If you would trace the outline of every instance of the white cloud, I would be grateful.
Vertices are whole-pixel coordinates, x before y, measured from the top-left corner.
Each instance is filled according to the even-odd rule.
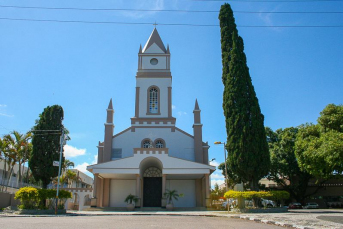
[[[178,111],[180,112],[177,112],[179,116],[186,115],[187,115],[187,113],[182,111]]]
[[[216,167],[220,165],[219,164],[218,162],[214,160],[215,161],[211,161],[210,164],[211,165]]]
[[[211,174],[211,179],[220,179],[224,180],[224,176],[222,174],[218,173],[215,173]]]
[[[0,104],[0,107],[7,107],[7,105],[5,104]]]
[[[78,149],[75,147],[69,145],[65,145],[64,148],[64,155],[66,158],[70,158],[80,156],[85,155],[86,151],[86,149]]]
[[[89,173],[86,168],[88,168],[86,167],[90,165],[86,162],[83,163],[75,166],[74,169],[76,169],[80,171],[85,173]]]
[[[0,113],[0,116],[13,117],[15,116],[13,115],[9,115],[4,113]]]
[[[94,155],[94,158],[92,162],[90,163],[93,164],[97,164],[98,162],[98,155]]]
[[[174,105],[172,105],[172,109],[176,109],[176,106]]]
[[[213,189],[215,184],[216,184],[220,185],[224,183],[224,180],[222,180],[216,179],[218,180],[214,179],[211,179],[211,186]]]
[[[159,11],[123,11],[122,14],[124,16],[132,18],[137,19],[141,18],[155,15]],[[149,10],[163,10],[164,8],[164,0],[155,0],[149,8]],[[146,6],[147,6],[146,1],[138,1],[135,8],[138,9],[148,9]],[[158,22],[157,23],[158,25]]]

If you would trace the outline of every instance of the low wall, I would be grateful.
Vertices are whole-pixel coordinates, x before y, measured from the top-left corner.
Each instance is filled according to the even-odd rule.
[[[239,213],[256,213],[254,214],[261,213],[279,213],[288,212],[288,209],[286,208],[253,208],[255,209],[249,208],[251,209],[247,208],[240,209],[238,208],[234,208],[230,210],[230,212]]]
[[[19,200],[15,200],[14,197],[16,195],[8,193],[4,193],[0,192],[0,208],[5,208],[9,206],[15,206],[20,205],[20,201]]]

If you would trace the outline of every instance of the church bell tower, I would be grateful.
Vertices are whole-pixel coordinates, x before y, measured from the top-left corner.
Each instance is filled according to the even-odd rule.
[[[170,70],[170,55],[169,46],[166,48],[162,41],[156,28],[155,27],[144,47],[140,46],[138,57],[138,68],[136,76],[136,86],[135,117],[131,119],[132,121],[132,126],[140,125],[144,123],[149,124],[153,123],[157,124],[162,121],[166,124],[170,124],[175,125],[175,118],[172,117],[172,78]]]

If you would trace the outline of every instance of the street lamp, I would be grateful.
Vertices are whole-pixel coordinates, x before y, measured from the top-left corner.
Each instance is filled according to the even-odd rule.
[[[219,144],[223,144],[224,151],[224,155],[225,161],[224,160],[225,168],[225,184],[226,192],[228,191],[228,187],[227,178],[228,178],[227,171],[226,156],[226,152],[225,147],[226,143],[224,142],[217,141],[213,143],[217,145]]]

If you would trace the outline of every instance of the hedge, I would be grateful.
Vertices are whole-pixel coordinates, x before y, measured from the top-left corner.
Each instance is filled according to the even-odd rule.
[[[18,199],[21,201],[21,205],[19,205],[19,208],[24,209],[45,209],[47,208],[44,203],[45,200],[49,200],[48,208],[53,208],[53,203],[55,202],[56,198],[56,190],[54,189],[42,189],[31,187],[24,187],[19,189],[19,190],[15,195],[14,199]],[[72,193],[68,191],[63,190],[59,190],[59,199],[61,200],[59,204],[58,209],[63,208],[64,203],[67,199],[72,197]]]
[[[227,198],[232,198],[236,199],[241,198],[247,199],[262,198],[270,198],[276,200],[288,199],[289,197],[289,193],[285,191],[269,191],[271,192],[263,191],[258,191],[260,192],[254,191],[236,191],[230,190],[224,194],[224,197]]]

